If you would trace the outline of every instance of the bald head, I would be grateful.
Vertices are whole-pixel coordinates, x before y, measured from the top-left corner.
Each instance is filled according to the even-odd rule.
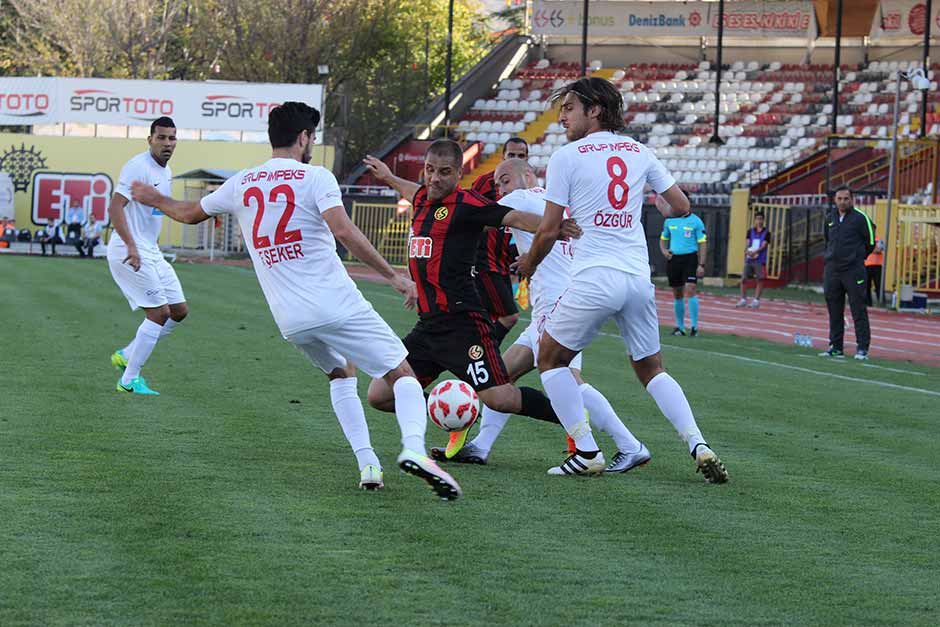
[[[494,180],[499,190],[500,195],[504,196],[517,189],[523,189],[534,187],[536,182],[533,170],[526,160],[522,159],[514,158],[501,161],[494,172]]]

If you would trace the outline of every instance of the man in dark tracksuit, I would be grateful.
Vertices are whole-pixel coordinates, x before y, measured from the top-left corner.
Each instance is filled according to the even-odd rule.
[[[875,226],[867,216],[853,207],[852,194],[848,187],[840,187],[835,194],[834,200],[837,211],[832,213],[826,222],[825,233],[826,244],[824,278],[824,290],[829,316],[829,350],[819,355],[831,357],[843,358],[844,320],[845,299],[848,295],[857,343],[856,360],[867,360],[870,341],[870,326],[865,301],[867,276],[864,260],[875,248]]]

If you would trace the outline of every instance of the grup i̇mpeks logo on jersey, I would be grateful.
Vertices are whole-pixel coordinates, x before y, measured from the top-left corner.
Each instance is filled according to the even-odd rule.
[[[26,147],[24,142],[19,149],[14,146],[0,156],[0,170],[10,173],[16,191],[27,193],[32,182],[31,220],[34,224],[45,225],[63,217],[67,209],[77,203],[87,212],[92,212],[101,223],[108,223],[107,207],[113,191],[113,180],[105,173],[59,172],[48,171],[47,160],[35,146]]]

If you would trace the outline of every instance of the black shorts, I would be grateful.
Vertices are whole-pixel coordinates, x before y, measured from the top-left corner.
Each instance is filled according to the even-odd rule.
[[[670,287],[679,287],[683,286],[687,283],[697,284],[697,277],[698,257],[697,253],[688,253],[690,254],[675,255],[667,261],[667,274]]]
[[[441,314],[419,321],[403,341],[408,353],[407,359],[422,386],[426,387],[446,370],[478,391],[509,383],[509,378],[496,341],[491,334],[492,323],[483,312],[463,312],[450,314]]]
[[[518,310],[513,295],[512,283],[510,276],[486,271],[478,271],[475,278],[475,284],[484,308],[493,319],[516,314]]]

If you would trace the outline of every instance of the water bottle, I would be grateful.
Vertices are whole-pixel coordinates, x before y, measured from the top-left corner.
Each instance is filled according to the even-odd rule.
[[[804,345],[803,341],[803,337],[800,333],[795,333],[794,336],[794,345],[800,346]]]
[[[803,337],[803,346],[807,347],[812,348],[813,344],[813,339],[811,336],[805,335]]]

